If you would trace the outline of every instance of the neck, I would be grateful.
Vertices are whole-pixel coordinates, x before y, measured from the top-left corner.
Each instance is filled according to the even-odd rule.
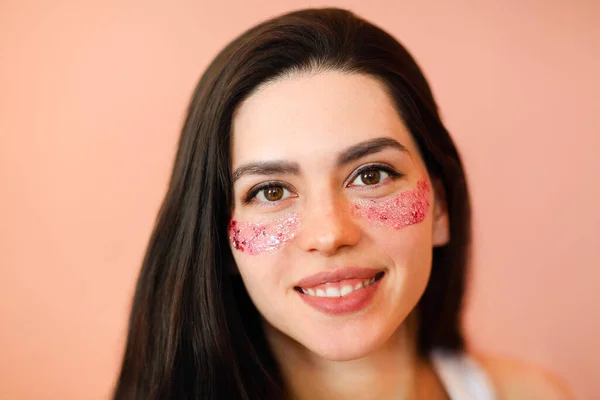
[[[416,350],[416,317],[412,314],[397,330],[385,344],[362,358],[348,361],[332,361],[323,359],[295,341],[269,326],[266,327],[267,338],[279,363],[289,396],[292,400],[339,399],[357,398],[366,400],[375,399],[392,399],[396,400],[411,399],[432,399],[443,398],[443,389],[428,361],[418,357]],[[427,388],[426,394],[423,388]]]

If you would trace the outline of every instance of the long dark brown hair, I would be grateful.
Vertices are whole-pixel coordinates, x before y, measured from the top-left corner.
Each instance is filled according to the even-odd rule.
[[[290,13],[264,22],[241,35],[220,52],[203,75],[193,95],[181,134],[170,182],[144,258],[133,301],[122,367],[113,399],[163,400],[168,399],[280,399],[286,397],[285,387],[276,362],[266,343],[259,314],[248,297],[240,278],[230,274],[233,259],[228,243],[226,230],[231,211],[230,130],[233,115],[239,104],[261,85],[290,73],[311,71],[332,70],[369,75],[382,82],[417,144],[430,174],[443,191],[450,219],[450,240],[447,245],[433,249],[433,264],[429,283],[417,306],[419,323],[417,343],[419,354],[425,358],[434,347],[461,352],[464,346],[460,318],[470,240],[470,205],[463,167],[456,149],[440,118],[431,90],[419,67],[404,47],[386,32],[346,10],[334,9],[309,9]]]

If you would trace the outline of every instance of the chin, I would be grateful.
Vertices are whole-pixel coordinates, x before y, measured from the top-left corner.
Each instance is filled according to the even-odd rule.
[[[302,345],[315,355],[326,360],[340,362],[360,359],[365,357],[384,346],[396,329],[373,329],[376,327],[372,325],[369,327],[361,327],[367,329],[361,329],[357,327],[353,329],[330,330],[327,334],[313,334],[308,337],[304,338]],[[389,330],[389,334],[384,333]]]
[[[314,354],[320,358],[330,361],[339,362],[343,362],[361,359],[367,356],[374,351],[374,347],[358,346],[336,346],[332,347],[326,347],[311,349],[309,348]]]

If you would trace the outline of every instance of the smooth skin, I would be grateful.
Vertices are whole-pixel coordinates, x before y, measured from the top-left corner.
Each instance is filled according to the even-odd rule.
[[[431,190],[429,214],[419,223],[396,230],[353,216],[349,207],[354,201],[365,199],[386,199],[404,191],[414,190],[419,179],[428,179],[432,189],[438,187],[430,178],[415,142],[380,82],[369,76],[332,71],[322,71],[313,73],[291,74],[262,86],[243,103],[234,116],[232,126],[232,171],[246,171],[234,181],[234,220],[266,223],[289,213],[299,213],[302,225],[294,239],[273,253],[252,255],[232,249],[237,267],[252,300],[263,317],[268,340],[280,365],[291,395],[296,399],[449,399],[428,360],[418,359],[415,349],[415,322],[418,317],[413,311],[427,284],[430,275],[433,247],[445,244],[449,239],[448,218],[440,192]],[[305,304],[294,287],[299,280],[319,272],[350,266],[385,270],[385,274],[373,299],[366,308],[351,314],[334,316],[321,313]],[[552,381],[537,370],[478,356],[494,383],[501,399],[532,398],[557,399],[566,398]],[[374,165],[367,175],[357,172],[367,165]],[[270,188],[256,191],[256,186],[271,181]],[[356,148],[370,149],[357,158]],[[355,158],[345,157],[354,151]]]

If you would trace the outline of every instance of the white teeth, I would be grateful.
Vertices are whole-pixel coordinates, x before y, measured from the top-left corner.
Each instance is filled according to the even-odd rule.
[[[335,287],[327,287],[325,290],[321,289],[316,289],[309,288],[307,289],[301,288],[302,293],[306,294],[310,296],[323,297],[342,297],[347,295],[353,292],[353,291],[365,288],[374,283],[376,279],[374,276],[373,278],[366,280],[361,283],[358,283],[353,287],[349,285],[346,285],[339,289]]]
[[[348,285],[344,285],[340,291],[340,295],[343,296],[344,296],[354,291],[354,288]]]

